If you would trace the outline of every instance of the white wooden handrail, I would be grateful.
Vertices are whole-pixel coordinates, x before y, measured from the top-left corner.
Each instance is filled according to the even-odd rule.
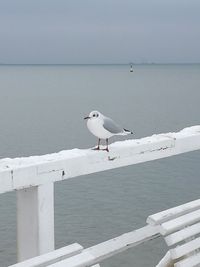
[[[36,257],[30,259],[10,266],[8,267],[36,267],[34,266],[40,267],[44,267],[54,263],[58,261],[62,260],[80,253],[83,251],[83,247],[79,244],[75,243],[59,249],[53,251]]]
[[[0,160],[0,193],[32,187],[51,182],[55,182],[74,177],[120,167],[150,161],[200,149],[200,125],[186,128],[179,132],[175,133],[158,134],[152,136],[134,140],[128,140],[111,144],[109,154],[105,151],[94,151],[90,149],[74,149],[52,154],[41,156],[33,156],[25,158],[7,159]]]

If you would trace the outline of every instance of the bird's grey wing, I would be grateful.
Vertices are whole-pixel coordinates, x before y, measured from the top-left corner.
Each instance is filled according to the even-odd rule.
[[[113,121],[112,119],[105,117],[104,120],[103,127],[108,131],[113,134],[118,134],[123,132],[123,128],[122,128]]]

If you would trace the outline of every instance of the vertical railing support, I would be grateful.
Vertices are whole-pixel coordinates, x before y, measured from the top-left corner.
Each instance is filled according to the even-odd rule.
[[[17,191],[17,248],[18,260],[19,262],[42,254],[54,250],[54,186],[53,182],[48,184],[42,185],[20,190]]]

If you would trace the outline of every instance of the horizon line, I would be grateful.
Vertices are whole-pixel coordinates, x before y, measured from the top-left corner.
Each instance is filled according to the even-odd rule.
[[[196,65],[200,64],[200,62],[144,62],[136,63],[132,62],[128,63],[1,63],[0,61],[0,64],[1,66],[6,65],[193,65],[197,64]]]

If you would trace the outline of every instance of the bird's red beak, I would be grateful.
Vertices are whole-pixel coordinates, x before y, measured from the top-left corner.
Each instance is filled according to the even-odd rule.
[[[85,119],[84,120],[90,119],[90,117],[88,116],[83,118]]]

